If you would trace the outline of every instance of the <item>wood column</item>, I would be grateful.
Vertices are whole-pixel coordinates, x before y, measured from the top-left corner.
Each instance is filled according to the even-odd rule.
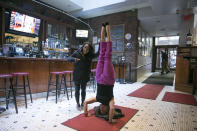
[[[197,66],[195,66],[193,74],[193,85],[192,94],[195,95],[196,94],[197,86],[197,81],[196,83],[197,77]]]
[[[0,8],[0,47],[4,45],[3,44],[5,43],[5,9],[4,8]]]
[[[40,28],[39,37],[39,41],[42,41],[40,42],[45,41],[46,41],[47,33],[46,35],[47,31],[47,28],[46,30],[47,26],[47,21],[45,20],[41,20]]]

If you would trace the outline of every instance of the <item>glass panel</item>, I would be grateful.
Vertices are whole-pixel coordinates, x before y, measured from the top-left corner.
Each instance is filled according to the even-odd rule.
[[[156,41],[156,45],[178,45],[179,43],[179,36],[171,36],[169,37],[158,37]]]

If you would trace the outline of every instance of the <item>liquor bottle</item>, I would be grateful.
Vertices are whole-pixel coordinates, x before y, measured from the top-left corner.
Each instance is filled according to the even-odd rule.
[[[188,33],[187,32],[186,40],[186,44],[187,46],[191,46],[192,44],[192,34],[190,33],[190,29]]]

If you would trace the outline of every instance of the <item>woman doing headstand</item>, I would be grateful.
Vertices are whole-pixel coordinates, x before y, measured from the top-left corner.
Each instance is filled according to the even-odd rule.
[[[110,33],[110,27],[108,23],[104,24],[102,24],[101,33],[101,39],[100,48],[99,57],[96,70],[97,91],[96,97],[91,98],[84,102],[84,112],[85,116],[89,116],[87,109],[87,105],[95,102],[99,102],[101,103],[99,111],[102,115],[108,114],[109,116],[109,121],[111,124],[114,114],[114,102],[113,89],[115,80],[115,76],[114,69],[112,62],[112,45]],[[105,28],[107,34],[108,42],[105,42]]]

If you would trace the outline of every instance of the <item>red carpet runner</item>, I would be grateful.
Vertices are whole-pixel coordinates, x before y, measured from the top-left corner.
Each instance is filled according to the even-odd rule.
[[[162,100],[163,101],[171,102],[183,104],[192,105],[197,106],[197,102],[194,97],[194,96],[187,94],[176,93],[170,92],[166,92]]]
[[[161,91],[164,87],[163,85],[155,85],[151,84],[147,84],[145,85],[139,89],[138,89],[135,91],[127,95],[130,96],[142,98],[150,99],[155,100]]]
[[[77,130],[84,131],[117,131],[122,127],[136,114],[138,110],[134,109],[128,108],[117,106],[115,107],[120,108],[125,116],[119,119],[118,119],[116,123],[110,124],[108,122],[101,118],[96,117],[93,115],[89,117],[85,117],[84,114],[80,114],[80,115],[73,118],[63,123],[62,124],[70,127]],[[93,109],[92,111],[91,109],[91,113],[94,113]]]

